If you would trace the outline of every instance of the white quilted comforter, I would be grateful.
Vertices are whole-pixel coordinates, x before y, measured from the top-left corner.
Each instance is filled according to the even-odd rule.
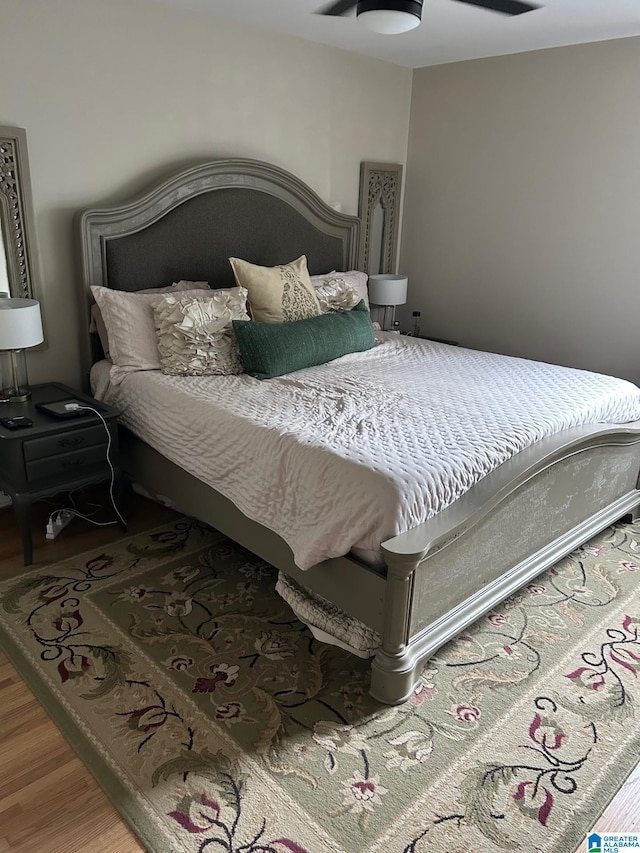
[[[588,423],[620,423],[640,419],[640,389],[622,379],[389,334],[371,351],[348,355],[327,364],[262,382],[246,376],[173,377],[150,371],[129,374],[118,387],[108,386],[101,396],[122,410],[122,422],[152,447],[232,500],[245,514],[278,533],[291,547],[297,563],[303,570],[329,557],[347,554],[353,547],[376,553],[382,541],[416,526],[447,506],[497,466],[536,441],[561,430]]]

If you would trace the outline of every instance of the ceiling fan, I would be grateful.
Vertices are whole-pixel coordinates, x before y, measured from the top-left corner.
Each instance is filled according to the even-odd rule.
[[[418,26],[421,19],[423,0],[335,0],[330,5],[318,10],[318,14],[328,16],[345,16],[355,10],[358,17],[367,27],[378,33],[393,34],[407,31]],[[465,3],[505,14],[510,16],[517,15],[537,9],[540,6],[521,0],[457,0]]]

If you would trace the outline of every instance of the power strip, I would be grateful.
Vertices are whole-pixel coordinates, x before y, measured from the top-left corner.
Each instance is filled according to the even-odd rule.
[[[60,532],[65,528],[74,517],[74,513],[69,510],[64,510],[57,513],[52,523],[51,519],[46,526],[46,538],[50,540],[55,539]]]

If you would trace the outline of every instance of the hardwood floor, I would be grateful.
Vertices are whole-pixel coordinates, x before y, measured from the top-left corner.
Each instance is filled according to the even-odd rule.
[[[0,853],[144,853],[145,849],[133,834],[105,794],[34,697],[4,654],[0,655]],[[123,535],[118,526],[98,528],[76,517],[53,541],[45,539],[45,526],[53,506],[41,503],[34,507],[32,523],[34,551],[34,564],[54,562],[119,538]],[[123,510],[129,528],[127,536],[175,518],[174,512],[130,492],[126,497]],[[0,572],[12,571],[22,564],[22,546],[11,509],[0,510]],[[92,493],[96,503],[107,504],[106,490],[98,489]],[[104,511],[97,520],[110,520],[109,512]]]
[[[144,849],[93,778],[33,696],[4,655],[0,654],[0,853],[144,853]],[[44,530],[52,506],[39,503],[33,511],[34,563],[53,562],[122,537],[119,527],[96,527],[75,518],[54,541],[45,540]],[[640,764],[593,828],[598,832],[640,832]],[[170,520],[176,513],[130,493],[123,508],[131,534]],[[0,573],[11,571],[22,564],[22,549],[12,510],[0,510]],[[94,493],[96,502],[106,503],[105,494],[99,490]]]

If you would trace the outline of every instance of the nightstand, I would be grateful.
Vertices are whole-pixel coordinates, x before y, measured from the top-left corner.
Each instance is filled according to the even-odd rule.
[[[30,512],[33,501],[62,492],[68,492],[110,479],[112,474],[106,456],[107,444],[107,433],[101,420],[93,414],[66,419],[60,419],[39,410],[36,404],[72,399],[80,401],[96,408],[105,420],[111,437],[110,458],[115,474],[115,485],[119,492],[122,476],[119,464],[117,410],[61,384],[51,383],[32,386],[30,399],[25,403],[0,404],[0,417],[29,417],[34,426],[17,430],[10,430],[0,425],[0,488],[10,495],[22,535],[25,567],[32,563],[32,548]]]

